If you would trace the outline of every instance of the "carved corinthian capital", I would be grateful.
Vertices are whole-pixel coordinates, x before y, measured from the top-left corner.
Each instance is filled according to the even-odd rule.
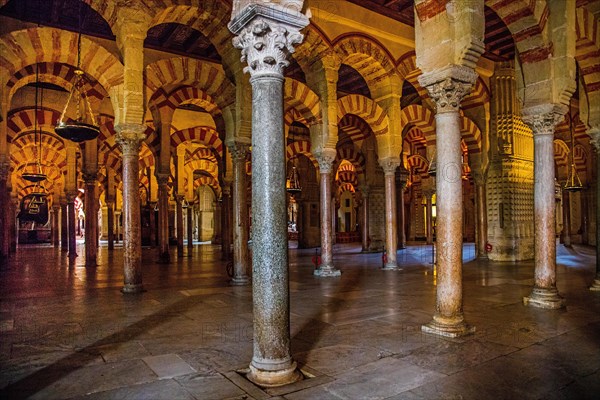
[[[596,126],[589,129],[588,132],[591,138],[590,142],[595,148],[596,152],[600,153],[600,127]]]
[[[117,133],[116,137],[116,141],[121,147],[123,155],[138,155],[140,150],[141,143],[146,139],[145,131],[146,127],[140,124],[120,124],[115,127]]]
[[[553,135],[555,128],[562,120],[567,111],[567,107],[562,105],[547,104],[543,105],[531,107],[523,110],[523,120],[532,130],[534,136],[547,135]]]
[[[335,160],[337,154],[336,150],[332,149],[324,149],[319,152],[314,154],[315,157],[319,165],[319,169],[320,173],[324,174],[328,174],[332,172],[333,161]]]
[[[427,89],[429,94],[436,104],[436,109],[437,113],[452,112],[458,112],[462,99],[470,93],[473,85],[476,81],[478,74],[471,68],[460,66],[451,66],[442,70],[421,75],[418,80],[421,85]]]
[[[395,175],[396,170],[399,165],[400,165],[400,161],[399,157],[388,157],[386,158],[378,160],[380,164],[383,169],[386,176],[389,175]]]
[[[300,44],[304,37],[299,31],[310,22],[307,17],[299,12],[303,3],[295,0],[294,7],[288,7],[282,3],[265,4],[257,2],[247,1],[243,8],[233,18],[228,27],[236,36],[233,40],[233,46],[241,50],[242,55],[241,60],[248,63],[248,67],[244,67],[244,72],[249,72],[252,77],[264,75],[283,75],[284,69],[290,64],[287,60],[288,56],[295,51],[294,46]]]
[[[249,150],[250,145],[242,142],[233,141],[227,144],[229,150],[231,155],[232,161],[235,163],[242,162],[246,161],[246,156]]]

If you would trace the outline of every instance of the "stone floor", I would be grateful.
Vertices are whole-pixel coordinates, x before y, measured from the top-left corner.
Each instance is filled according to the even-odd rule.
[[[250,287],[229,287],[218,246],[196,246],[190,257],[174,258],[170,264],[156,264],[156,249],[144,250],[144,284],[147,291],[140,295],[124,295],[119,292],[122,282],[121,249],[110,252],[101,247],[97,269],[85,269],[83,255],[70,267],[64,253],[49,247],[21,247],[18,254],[0,269],[0,398],[46,399],[382,399],[597,399],[600,393],[600,293],[586,290],[592,278],[596,252],[590,247],[559,248],[558,288],[567,301],[566,310],[550,311],[523,307],[521,299],[531,291],[533,263],[514,263],[473,262],[474,246],[465,244],[464,305],[467,321],[477,327],[476,335],[461,339],[448,339],[422,334],[419,327],[430,320],[434,309],[436,274],[431,262],[431,247],[415,245],[398,252],[402,271],[381,271],[381,254],[360,254],[358,245],[335,245],[335,264],[343,270],[342,278],[314,278],[311,260],[315,250],[290,250],[291,325],[292,351],[307,379],[293,385],[264,391],[252,385],[240,375],[252,357],[252,307]]]

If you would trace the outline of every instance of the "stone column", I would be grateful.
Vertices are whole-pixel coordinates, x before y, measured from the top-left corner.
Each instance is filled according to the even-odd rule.
[[[433,225],[432,227],[433,222],[432,211],[433,211],[432,206],[433,206],[432,202],[432,198],[433,192],[425,191],[423,193],[426,198],[426,244],[433,244]]]
[[[556,250],[555,185],[554,150],[553,140],[555,127],[562,119],[566,111],[566,106],[549,104],[530,108],[524,111],[524,121],[531,127],[534,137],[534,210],[535,262],[534,285],[532,293],[523,299],[524,304],[542,308],[555,309],[564,307],[564,300],[558,293],[556,286]]]
[[[333,261],[333,219],[335,206],[332,201],[331,184],[332,164],[337,154],[335,149],[324,149],[319,153],[315,153],[315,157],[319,163],[320,179],[320,210],[321,232],[321,263],[314,272],[314,275],[324,277],[332,277],[341,275],[341,271],[335,268]]]
[[[150,246],[151,248],[155,248],[157,244],[158,240],[158,234],[156,220],[156,213],[155,209],[157,204],[157,202],[149,202],[150,210],[150,217],[149,221],[150,227]]]
[[[85,188],[85,203],[84,205],[86,218],[85,219],[85,252],[86,256],[85,263],[86,267],[95,267],[97,264],[97,231],[98,225],[96,192],[97,180],[97,175],[93,174],[84,174]]]
[[[66,197],[62,195],[60,199],[61,217],[61,224],[60,231],[61,243],[61,251],[68,251],[68,214]]]
[[[10,244],[9,246],[9,250],[11,254],[16,252],[18,239],[18,229],[17,218],[19,211],[20,207],[20,203],[18,198],[15,193],[11,193],[10,196],[11,201],[9,203],[9,207],[7,207],[7,211],[9,216],[9,230],[10,234],[9,239]]]
[[[436,198],[436,221],[437,273],[436,310],[431,323],[421,326],[424,332],[450,337],[456,337],[472,333],[475,329],[466,324],[463,313],[462,271],[463,219],[462,172],[460,118],[459,109],[462,98],[469,93],[478,76],[473,69],[463,66],[453,65],[442,70],[425,74],[418,78],[422,86],[426,87],[436,106],[436,147],[437,151]]]
[[[596,272],[595,279],[589,289],[593,291],[600,291],[600,128],[595,127],[590,130],[590,135],[592,138],[592,143],[596,151],[596,190],[596,255]]]
[[[231,283],[234,285],[246,285],[250,283],[248,275],[248,218],[246,200],[246,155],[249,148],[249,144],[238,142],[231,142],[228,147],[232,156],[234,181],[233,182],[233,228],[234,275]]]
[[[231,204],[230,200],[231,190],[230,182],[224,182],[222,189],[221,216],[221,238],[222,260],[229,260],[231,254],[232,230],[231,232],[230,214]]]
[[[177,225],[176,229],[177,239],[177,253],[178,257],[183,257],[183,252],[184,248],[183,237],[184,228],[183,223],[183,205],[184,195],[176,195],[176,219]]]
[[[398,198],[399,196],[398,209],[399,213],[398,214],[398,249],[406,249],[406,242],[405,219],[405,213],[404,192],[407,182],[405,178],[404,180],[400,179],[398,187]]]
[[[75,213],[75,199],[77,195],[77,192],[66,192],[67,208],[67,212],[68,234],[68,254],[69,258],[74,258],[78,256],[76,249],[76,221],[77,219]]]
[[[191,251],[193,248],[193,206],[191,202],[190,202],[187,209],[187,243],[188,251]]]
[[[368,239],[369,233],[369,188],[367,185],[363,185],[358,188],[362,192],[363,203],[362,214],[363,212],[362,221],[363,221],[362,228],[362,252],[369,252],[369,237]]]
[[[570,211],[570,194],[568,190],[562,189],[562,196],[563,202],[562,206],[563,218],[563,229],[562,233],[563,243],[565,247],[571,247],[571,234]]]
[[[10,233],[9,231],[10,227],[8,210],[10,209],[9,204],[10,199],[8,193],[7,182],[9,174],[9,164],[7,161],[3,161],[0,165],[0,260],[8,258],[10,253]]]
[[[477,259],[488,259],[486,248],[487,240],[487,210],[486,191],[484,175],[480,172],[473,172],[473,176],[475,184],[475,197],[477,218],[476,235]]]
[[[60,205],[56,204],[57,200],[55,196],[55,201],[52,208],[53,212],[52,229],[52,235],[53,247],[57,248],[59,247],[60,239]]]
[[[107,220],[108,242],[108,250],[114,250],[114,221],[115,217],[114,212],[114,200],[106,200],[107,208]]]
[[[398,270],[397,257],[397,209],[396,198],[395,175],[396,170],[400,163],[399,157],[389,157],[388,158],[380,159],[379,162],[384,171],[385,187],[385,247],[387,254],[387,261],[383,267],[384,270]]]
[[[169,246],[169,231],[168,227],[169,207],[169,202],[168,200],[169,192],[168,184],[169,174],[157,174],[158,188],[158,219],[159,253],[159,262],[163,263],[167,263],[170,261]]]
[[[122,153],[123,177],[123,207],[122,211],[123,219],[123,237],[124,281],[123,293],[138,293],[142,291],[142,272],[141,263],[142,259],[141,242],[141,229],[139,183],[139,153],[141,144],[144,139],[145,126],[140,124],[121,124],[116,126],[117,134],[116,141],[120,145]]]
[[[308,19],[293,9],[285,6],[288,1],[284,0],[279,6],[256,3],[237,11],[229,25],[229,29],[237,36],[234,40],[234,46],[242,50],[242,60],[247,61],[249,66],[245,70],[251,74],[252,95],[252,149],[254,169],[252,179],[252,196],[262,201],[253,202],[252,210],[253,248],[252,255],[253,277],[254,350],[248,378],[261,386],[281,386],[298,380],[302,377],[291,356],[290,339],[288,253],[286,195],[285,139],[283,121],[283,96],[284,68],[288,65],[287,56],[304,37],[298,31],[308,24]]]

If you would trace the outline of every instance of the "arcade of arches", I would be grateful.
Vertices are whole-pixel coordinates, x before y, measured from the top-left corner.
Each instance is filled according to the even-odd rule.
[[[525,305],[553,309],[565,307],[556,287],[556,243],[598,246],[598,190],[600,131],[600,6],[597,1],[401,0],[397,1],[291,0],[145,0],[133,1],[61,0],[0,0],[0,257],[9,259],[32,242],[48,242],[95,268],[99,246],[123,253],[124,293],[138,293],[143,289],[142,246],[154,249],[156,262],[168,263],[205,241],[220,245],[221,258],[233,261],[233,285],[253,285],[255,346],[248,379],[264,387],[291,383],[299,377],[289,349],[288,241],[297,241],[298,248],[320,248],[320,263],[313,273],[321,279],[338,279],[345,269],[335,262],[334,243],[360,243],[364,253],[386,251],[385,271],[403,268],[396,255],[409,243],[437,243],[437,298],[432,320],[422,331],[454,338],[474,332],[463,316],[461,274],[463,243],[474,242],[477,259],[517,262],[535,260],[534,286],[524,300]],[[79,67],[86,77],[85,91],[100,129],[99,138],[81,143],[65,140],[54,132]],[[38,192],[48,211],[48,222],[26,217]],[[22,173],[39,167],[48,178],[36,184],[23,179]],[[286,178],[297,175],[300,191],[286,190]],[[77,233],[85,236],[85,254],[76,254]],[[580,191],[564,190],[574,176],[582,181]],[[78,111],[73,104],[66,111],[66,118],[76,119]],[[600,267],[595,280],[587,284],[600,291]]]

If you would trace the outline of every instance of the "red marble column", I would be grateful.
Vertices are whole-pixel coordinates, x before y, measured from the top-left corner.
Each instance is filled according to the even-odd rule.
[[[596,268],[596,272],[595,279],[589,289],[593,291],[600,291],[600,127],[593,127],[589,132],[592,139],[592,143],[596,151],[596,202]]]
[[[108,250],[114,250],[114,241],[115,237],[114,226],[115,219],[114,206],[114,200],[106,200],[107,208],[107,219],[108,241]]]
[[[336,151],[333,149],[324,149],[319,153],[315,153],[315,157],[319,163],[320,177],[321,235],[321,263],[314,272],[314,275],[324,277],[333,277],[341,275],[341,271],[335,268],[333,261],[333,235],[331,189],[331,184],[332,164],[336,156]]]
[[[9,231],[10,227],[8,210],[10,209],[8,202],[10,201],[7,186],[7,182],[9,174],[9,162],[3,162],[0,166],[0,260],[8,258],[10,253],[10,233]]]
[[[56,198],[52,208],[53,213],[52,214],[52,239],[53,247],[57,248],[59,247],[60,239],[60,206],[56,204],[57,199]]]
[[[222,260],[230,260],[231,254],[231,248],[232,236],[230,212],[231,208],[231,188],[229,182],[225,182],[222,188],[221,217],[221,240]]]
[[[123,179],[123,247],[124,269],[124,285],[122,289],[122,293],[138,293],[143,291],[142,282],[142,269],[141,230],[140,200],[139,189],[139,154],[141,143],[145,138],[145,126],[136,124],[121,124],[116,127],[117,133],[117,142],[120,146],[122,151]]]
[[[76,249],[76,224],[77,218],[75,208],[75,199],[77,195],[77,192],[66,192],[67,202],[67,211],[68,233],[68,254],[69,258],[74,258],[78,256]]]
[[[482,173],[474,172],[473,175],[475,183],[475,196],[477,219],[476,246],[477,258],[482,259],[489,259],[485,248],[488,240],[487,235],[487,207],[486,194],[485,179]]]
[[[169,203],[168,198],[169,194],[168,181],[169,177],[168,174],[157,174],[158,188],[158,222],[159,244],[159,262],[164,263],[168,263],[170,260],[169,245]]]
[[[436,106],[436,160],[437,164],[436,183],[436,215],[437,278],[436,297],[436,308],[432,322],[422,326],[423,332],[450,337],[457,337],[473,333],[475,328],[466,324],[463,313],[462,269],[463,225],[462,166],[460,119],[459,109],[462,98],[468,94],[477,78],[477,74],[473,69],[454,65],[443,70],[421,75],[418,80],[428,91]]]
[[[563,215],[563,224],[562,237],[564,246],[568,247],[572,247],[571,241],[570,206],[570,195],[569,191],[563,189],[562,192],[563,205],[562,209]]]
[[[176,195],[176,216],[177,228],[176,232],[177,238],[177,253],[178,257],[184,257],[183,249],[184,251],[183,238],[184,227],[183,224],[183,203],[184,195]]]
[[[433,192],[425,191],[424,195],[426,198],[426,244],[433,244],[433,223],[432,210],[433,212],[432,205],[433,207],[432,200]]]
[[[61,224],[60,228],[61,244],[61,251],[68,251],[68,213],[66,197],[62,195],[60,199],[61,215]]]
[[[359,188],[362,194],[363,201],[362,210],[362,252],[369,252],[369,186],[364,185]]]
[[[395,178],[396,169],[400,164],[399,158],[395,157],[390,157],[378,160],[384,171],[385,177],[385,234],[386,236],[385,247],[387,254],[387,261],[383,267],[384,270],[398,270],[397,257],[397,210]]]
[[[234,269],[234,275],[231,281],[232,285],[248,285],[250,281],[248,274],[248,218],[246,202],[247,185],[246,184],[246,157],[249,147],[246,143],[233,142],[228,145],[232,157],[234,178],[233,185],[233,237]]]
[[[85,253],[86,257],[85,262],[86,267],[95,267],[97,264],[97,232],[98,228],[97,205],[96,191],[97,181],[97,176],[94,174],[84,174],[85,188],[85,197],[84,201],[85,217]]]
[[[187,243],[188,251],[191,251],[193,248],[193,204],[189,203],[187,210]]]
[[[564,299],[560,296],[556,287],[556,250],[555,185],[554,150],[554,133],[555,127],[562,119],[567,110],[566,106],[549,104],[524,110],[524,121],[532,128],[534,139],[534,210],[535,261],[534,287],[531,294],[523,299],[524,304],[540,308],[555,309],[564,307]]]
[[[405,249],[407,244],[406,240],[405,221],[405,213],[404,192],[407,183],[406,178],[402,179],[402,177],[397,187],[398,189],[397,193],[398,201],[398,223],[397,227],[398,231],[398,249]]]

